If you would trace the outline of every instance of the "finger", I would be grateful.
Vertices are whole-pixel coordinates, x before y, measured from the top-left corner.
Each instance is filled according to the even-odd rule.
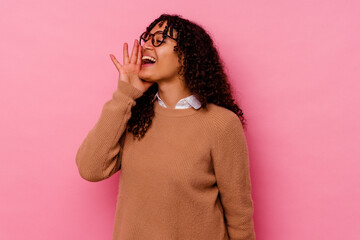
[[[123,70],[122,69],[122,66],[121,65],[117,60],[114,55],[110,54],[110,57],[112,61],[118,70],[119,71]]]
[[[142,57],[142,48],[139,43],[138,48],[138,55],[136,64],[140,66],[141,65]]]
[[[123,46],[123,65],[127,64],[129,61],[128,46],[129,45],[125,42]]]
[[[136,68],[139,72],[141,68],[142,58],[142,48],[139,44],[138,49],[138,55],[136,64]]]
[[[134,44],[131,55],[131,60],[130,60],[132,64],[136,64],[138,52],[138,46],[137,41],[135,38]]]

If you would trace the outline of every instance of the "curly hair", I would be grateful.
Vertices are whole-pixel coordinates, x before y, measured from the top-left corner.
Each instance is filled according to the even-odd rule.
[[[148,33],[159,23],[160,28],[166,20],[166,25],[164,31],[164,37],[168,34],[172,37],[175,29],[177,33],[177,44],[173,49],[177,53],[180,66],[178,73],[184,76],[186,84],[190,91],[201,103],[201,108],[206,108],[207,103],[212,103],[230,110],[234,112],[239,117],[244,128],[246,124],[243,112],[237,104],[232,96],[232,90],[226,74],[224,70],[224,65],[212,40],[208,33],[202,27],[195,23],[183,18],[179,15],[163,14],[153,21],[146,29]],[[151,125],[154,114],[154,103],[152,100],[158,90],[158,84],[153,84],[141,97],[137,98],[135,106],[131,108],[132,113],[127,125],[127,130],[140,140]],[[183,58],[183,65],[181,61]]]

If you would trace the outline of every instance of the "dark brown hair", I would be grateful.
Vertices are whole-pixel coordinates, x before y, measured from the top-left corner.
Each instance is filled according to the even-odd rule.
[[[210,36],[202,27],[195,23],[183,18],[179,15],[163,14],[153,21],[145,30],[149,32],[159,23],[161,25],[166,21],[166,25],[164,31],[164,35],[168,34],[174,37],[173,29],[177,30],[177,44],[173,50],[178,53],[180,65],[182,57],[184,61],[178,73],[184,76],[186,84],[190,91],[201,103],[201,107],[205,108],[208,103],[212,103],[230,110],[237,114],[241,121],[244,128],[246,124],[242,111],[236,103],[232,95],[231,87],[224,69],[223,63],[219,56],[218,52]],[[145,134],[147,130],[151,125],[154,114],[154,103],[152,100],[158,90],[157,84],[153,84],[142,96],[136,99],[136,104],[132,109],[132,115],[128,122],[128,131],[140,140]]]

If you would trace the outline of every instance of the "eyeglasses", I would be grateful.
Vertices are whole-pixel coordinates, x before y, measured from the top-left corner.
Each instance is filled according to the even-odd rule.
[[[148,32],[144,32],[140,37],[140,38],[139,42],[141,46],[144,44],[151,38],[152,45],[155,47],[157,47],[161,45],[165,41],[166,37],[168,37],[172,39],[177,40],[177,39],[172,37],[168,35],[164,35],[163,31],[158,31],[152,34],[151,34]]]

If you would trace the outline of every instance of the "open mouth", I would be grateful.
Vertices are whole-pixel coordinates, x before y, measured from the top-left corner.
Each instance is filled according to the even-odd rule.
[[[142,59],[142,66],[148,66],[152,65],[156,63],[156,59],[152,57],[148,56],[143,56]]]

